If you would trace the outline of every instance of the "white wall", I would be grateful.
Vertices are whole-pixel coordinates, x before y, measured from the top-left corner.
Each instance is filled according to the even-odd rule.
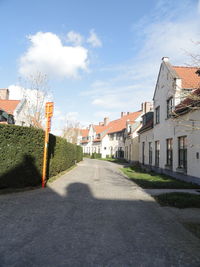
[[[173,95],[175,105],[180,102],[180,95],[181,83],[180,79],[174,80],[164,63],[162,63],[160,74],[157,85],[156,92],[154,98],[154,128],[141,134],[139,139],[139,160],[142,164],[142,142],[145,142],[145,164],[149,165],[148,164],[148,142],[153,142],[153,165],[155,165],[155,141],[160,141],[160,153],[159,168],[166,169],[167,154],[166,151],[167,150],[166,139],[171,138],[173,139],[173,164],[172,171],[177,172],[182,171],[178,167],[178,161],[179,157],[178,152],[178,138],[182,136],[187,136],[188,143],[187,150],[187,175],[188,175],[200,178],[200,159],[197,158],[199,152],[199,158],[200,156],[200,129],[197,128],[200,124],[200,110],[189,113],[183,116],[181,116],[177,119],[167,118],[167,99]],[[157,106],[160,106],[160,123],[155,125],[155,110]]]

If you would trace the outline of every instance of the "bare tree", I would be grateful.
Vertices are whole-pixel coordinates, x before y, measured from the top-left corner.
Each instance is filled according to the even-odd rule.
[[[30,75],[25,79],[20,83],[22,83],[23,97],[26,102],[25,114],[26,120],[26,124],[32,125],[34,127],[39,128],[43,128],[43,126],[42,126],[45,116],[45,103],[49,100],[51,96],[47,75],[44,74],[40,72],[37,72],[31,75]]]
[[[62,131],[62,136],[67,139],[67,141],[71,143],[76,144],[78,143],[80,134],[81,134],[80,131],[80,124],[79,122],[67,119],[64,127]]]

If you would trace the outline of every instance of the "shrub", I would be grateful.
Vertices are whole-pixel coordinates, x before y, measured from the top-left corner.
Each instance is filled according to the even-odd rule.
[[[83,156],[84,157],[90,158],[91,157],[89,153],[84,153]]]
[[[13,125],[0,125],[0,156],[1,154],[0,163],[0,188],[34,186],[41,183],[43,160],[44,138],[44,131],[30,127],[24,127]],[[65,139],[49,134],[49,144],[47,164],[47,177],[49,178],[69,168],[74,165],[76,160],[79,161],[82,159],[82,148],[67,142]]]
[[[93,154],[92,152],[91,158],[94,159],[101,158],[101,154],[99,153],[94,152]]]
[[[77,146],[76,149],[76,158],[77,162],[79,162],[83,160],[83,151],[81,146]]]

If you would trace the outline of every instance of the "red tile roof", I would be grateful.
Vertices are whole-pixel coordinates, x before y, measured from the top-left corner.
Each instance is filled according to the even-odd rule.
[[[16,108],[20,102],[20,100],[1,100],[0,98],[0,109],[2,109],[8,113],[8,114],[12,114],[12,116]]]
[[[187,89],[196,89],[200,87],[200,78],[196,73],[199,68],[195,67],[190,67],[176,66],[172,66],[172,67],[176,72],[178,75],[182,80],[182,88]]]
[[[108,126],[103,126],[105,125],[101,126],[103,125],[93,125],[94,129],[96,133],[97,134],[101,133],[106,130]]]
[[[87,137],[89,132],[89,130],[87,129],[83,129],[79,130],[81,131],[81,136],[83,137]]]
[[[92,142],[98,142],[107,134],[123,131],[126,127],[126,123],[128,119],[132,124],[142,113],[142,111],[136,111],[138,112],[134,112],[127,114],[129,115],[125,115],[119,119],[109,122],[108,125],[104,126],[100,125],[93,125],[96,134],[99,134],[104,132],[103,136],[101,135],[101,138],[97,138]],[[86,137],[88,134],[89,130],[81,130],[82,136],[82,137]]]
[[[126,124],[127,120],[130,120],[132,122],[136,120],[142,113],[142,111],[137,111],[139,112],[128,113],[130,114],[126,115],[119,119],[112,121],[108,124],[108,133],[112,133],[121,131],[125,129],[126,128]]]

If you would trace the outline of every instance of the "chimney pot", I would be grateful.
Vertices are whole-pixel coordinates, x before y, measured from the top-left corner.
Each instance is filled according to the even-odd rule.
[[[9,100],[9,89],[0,89],[0,99],[5,100]]]
[[[105,117],[104,120],[104,126],[107,126],[109,122],[109,118],[107,117]]]
[[[169,57],[163,57],[162,60],[164,62],[168,62],[169,61]]]

